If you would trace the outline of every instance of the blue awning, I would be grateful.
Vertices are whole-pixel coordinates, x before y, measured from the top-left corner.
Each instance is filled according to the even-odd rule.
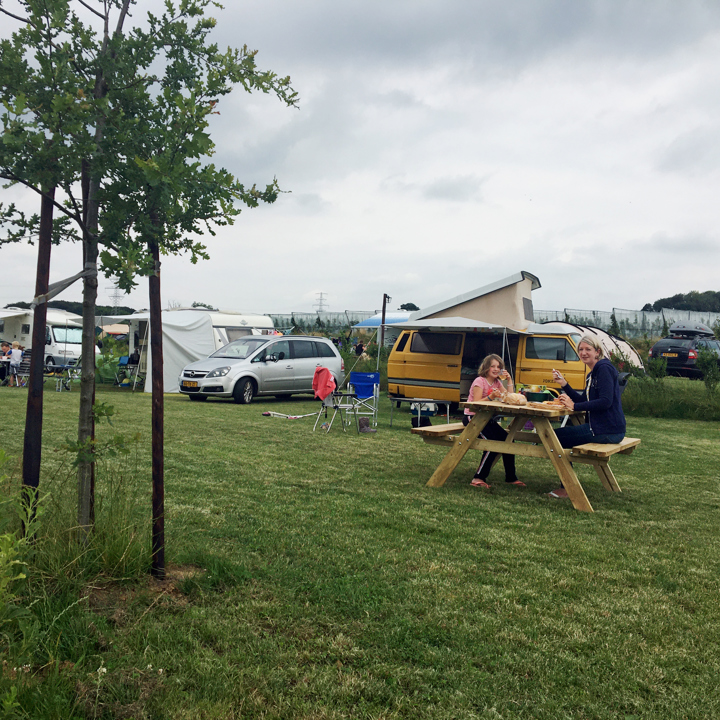
[[[412,313],[403,311],[404,312],[386,312],[385,323],[386,325],[407,322],[407,321]],[[353,329],[372,328],[379,327],[382,322],[382,314],[379,313],[353,326]]]

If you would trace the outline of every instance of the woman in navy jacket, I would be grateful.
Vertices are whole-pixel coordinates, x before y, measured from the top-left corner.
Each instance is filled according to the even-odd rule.
[[[553,378],[563,389],[560,399],[568,409],[587,412],[587,423],[580,425],[568,426],[555,431],[563,449],[592,442],[606,444],[619,443],[625,436],[626,424],[621,402],[621,392],[618,381],[618,372],[611,362],[603,357],[603,349],[596,339],[585,335],[578,345],[578,353],[581,359],[590,369],[585,388],[581,393],[570,387],[561,373],[553,368]],[[566,491],[562,488],[549,494],[554,497],[567,497]]]

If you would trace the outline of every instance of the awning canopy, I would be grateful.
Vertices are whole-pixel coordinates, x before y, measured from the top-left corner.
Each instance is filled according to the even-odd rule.
[[[480,321],[462,317],[447,317],[443,318],[403,322],[391,325],[400,329],[422,330],[435,331],[459,331],[496,333],[519,334],[528,334],[528,333],[503,326],[499,324]]]
[[[401,322],[404,326],[411,314],[410,312],[405,311],[401,312],[386,312],[385,323],[386,326],[400,324]],[[379,327],[382,323],[382,314],[379,313],[366,319],[361,322],[354,325],[352,329],[372,328]]]

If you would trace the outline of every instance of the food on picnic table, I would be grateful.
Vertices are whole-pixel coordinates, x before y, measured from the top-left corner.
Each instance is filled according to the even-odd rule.
[[[564,404],[558,399],[546,401],[540,402],[529,402],[528,404],[533,407],[550,409],[565,408]]]
[[[527,401],[526,397],[520,393],[507,393],[503,400],[506,404],[517,405],[526,405]]]

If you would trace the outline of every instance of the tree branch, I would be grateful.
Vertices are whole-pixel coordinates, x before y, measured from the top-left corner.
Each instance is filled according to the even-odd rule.
[[[24,179],[8,171],[0,170],[0,177],[14,183],[20,184],[26,187],[42,197],[45,197],[43,191]],[[68,217],[78,223],[82,228],[82,219],[68,210],[65,206],[52,199],[53,206],[59,210]]]
[[[10,17],[26,24],[34,26],[28,18],[24,18],[13,14],[1,7],[0,8],[0,12]]]
[[[131,0],[124,0],[118,20],[115,32],[115,36],[116,35],[120,34],[126,17],[129,11]]]
[[[91,7],[91,6],[82,0],[78,0],[79,3],[91,12],[97,16],[104,20],[104,15],[100,12]]]

